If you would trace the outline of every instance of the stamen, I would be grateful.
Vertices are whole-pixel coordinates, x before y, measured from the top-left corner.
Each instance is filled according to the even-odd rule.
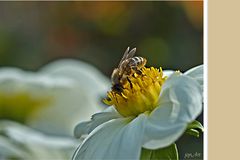
[[[122,94],[120,94],[114,90],[109,91],[108,94],[110,101],[106,100],[106,98],[104,102],[108,101],[107,102],[106,105],[114,105],[114,106],[122,116],[136,116],[139,114],[146,112],[151,112],[157,105],[159,100],[159,96],[161,89],[161,87],[166,79],[166,77],[163,77],[163,73],[161,68],[157,69],[153,67],[149,68],[143,67],[141,70],[141,74],[135,73],[127,77],[127,81],[126,84],[123,84],[123,89],[121,93]]]

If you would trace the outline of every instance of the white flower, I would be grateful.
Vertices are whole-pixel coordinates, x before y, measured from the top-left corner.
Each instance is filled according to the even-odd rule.
[[[72,60],[59,60],[43,67],[37,72],[24,71],[17,68],[0,68],[0,118],[3,120],[0,120],[0,159],[5,158],[36,159],[69,159],[76,147],[76,144],[81,142],[72,137],[74,127],[80,119],[85,120],[94,113],[104,110],[101,102],[100,97],[104,95],[108,88],[108,80],[95,68],[83,62]],[[4,119],[13,120],[11,121],[5,121]]]
[[[128,86],[124,86],[124,90],[121,95],[111,91],[108,94],[110,100],[109,104],[115,105],[111,107],[104,111],[93,115],[90,121],[83,122],[78,124],[75,129],[75,136],[79,138],[82,136],[89,134],[82,144],[77,149],[72,159],[139,159],[142,147],[149,149],[156,149],[168,146],[176,141],[184,132],[188,124],[192,122],[202,111],[203,95],[203,66],[198,66],[182,74],[179,72],[166,72],[171,75],[166,79],[163,72],[153,68],[143,69],[143,75],[139,75],[138,77],[131,77],[130,81],[134,84]]]
[[[104,108],[101,103],[100,96],[104,95],[107,89],[108,89],[107,80],[98,70],[91,66],[80,61],[68,60],[59,60],[44,67],[36,73],[28,71],[24,71],[16,68],[4,68],[0,69],[0,108],[3,112],[0,113],[0,117],[5,118],[9,117],[21,121],[32,127],[50,134],[63,135],[72,135],[73,128],[79,120],[87,120],[90,115]]]

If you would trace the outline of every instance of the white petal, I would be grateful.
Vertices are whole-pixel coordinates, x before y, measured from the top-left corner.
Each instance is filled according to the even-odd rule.
[[[44,107],[36,112],[29,118],[27,123],[32,127],[40,130],[50,134],[65,135],[72,135],[73,130],[76,125],[79,121],[87,121],[92,114],[100,111],[96,102],[96,99],[92,98],[88,93],[82,91],[80,86],[73,83],[67,88],[57,88],[53,90],[49,90],[49,93],[53,99],[52,103],[48,107]]]
[[[80,75],[78,79],[70,75],[74,75],[86,68],[79,67],[74,70],[73,68],[68,70],[69,76],[65,75],[67,74],[60,75],[61,71],[58,71],[59,75],[51,73],[40,72],[36,73],[14,68],[4,68],[0,69],[0,95],[8,96],[10,97],[16,95],[28,95],[31,99],[35,100],[39,100],[46,99],[50,102],[45,104],[35,111],[26,117],[27,121],[26,123],[32,127],[38,129],[47,133],[58,135],[72,135],[72,132],[76,124],[80,121],[88,120],[91,115],[101,110],[100,92],[94,93],[95,89],[104,93],[107,87],[103,83],[100,77],[99,81],[97,77],[100,73],[97,74],[97,76],[89,70],[83,72],[88,72],[89,75],[93,74],[94,79],[90,80],[89,76],[84,74]],[[50,65],[52,70],[58,70],[58,65]],[[91,86],[91,82],[95,88],[91,90],[87,90],[86,86]],[[12,106],[13,110],[19,108],[17,105],[19,102],[15,102],[16,106]],[[30,102],[28,108],[34,107]],[[81,80],[87,84],[79,83]],[[95,82],[101,81],[99,84]],[[3,102],[8,104],[11,102]],[[66,64],[70,65],[70,62]],[[0,108],[5,106],[0,106]]]
[[[12,140],[9,140],[9,137],[7,137],[0,135],[0,157],[3,159],[8,159],[8,157],[16,158],[16,157],[20,159],[28,158],[29,160],[30,156],[29,153],[22,148],[13,143]]]
[[[54,76],[54,77],[58,77],[58,76],[62,77],[66,77],[74,79],[83,87],[81,88],[87,91],[99,94],[98,96],[103,95],[105,95],[106,91],[110,88],[110,83],[108,78],[104,76],[101,72],[94,67],[84,62],[71,59],[65,59],[63,60],[59,60],[51,63],[42,68],[41,71],[42,73]]]
[[[146,126],[145,139],[144,147],[150,149],[155,149],[165,147],[173,143],[182,135],[186,128],[188,123],[192,121],[201,113],[202,109],[202,94],[200,85],[196,81],[191,78],[180,74],[176,73],[169,77],[164,84],[160,96],[160,102],[159,107],[154,110],[150,115],[147,122]]]
[[[172,75],[175,71],[171,70],[164,70],[163,72],[163,76],[167,76],[168,77]]]
[[[194,79],[202,86],[203,86],[203,69],[204,71],[203,65],[198,65],[200,66],[197,66],[185,72],[184,74]]]
[[[91,115],[101,110],[106,107],[102,102],[101,98],[105,97],[107,91],[110,87],[109,85],[111,84],[107,78],[99,71],[94,67],[86,63],[80,61],[68,59],[69,60],[59,60],[51,63],[47,65],[40,70],[40,73],[52,77],[57,78],[66,77],[70,79],[74,80],[73,89],[65,94],[59,97],[58,103],[55,106],[57,107],[51,109],[49,108],[45,111],[44,109],[41,114],[40,112],[34,117],[35,121],[31,120],[31,126],[40,126],[46,130],[49,128],[56,128],[55,122],[59,121],[67,120],[60,126],[64,126],[67,129],[72,132],[73,129],[79,121],[84,121],[88,120]],[[57,114],[62,115],[54,122],[53,122],[51,126],[40,122],[44,122],[44,119],[48,120],[52,119],[52,112],[55,112],[57,109]],[[69,126],[69,120],[64,117],[71,117],[71,122]],[[58,128],[60,129],[63,128],[59,126]]]
[[[145,124],[146,120],[146,116],[142,114],[130,122],[130,118],[121,118],[112,120],[103,124],[99,126],[88,136],[80,147],[76,151],[73,159],[77,160],[82,159],[139,159],[144,131]]]
[[[4,138],[0,139],[1,144],[3,141],[1,140],[5,140],[5,144],[8,143],[12,145],[10,146],[5,146],[7,145],[2,146],[4,150],[0,149],[0,155],[2,155],[19,158],[28,159],[67,159],[71,158],[72,152],[73,154],[74,149],[77,145],[77,141],[73,139],[61,137],[49,136],[31,129],[26,126],[14,122],[8,121],[3,121],[3,119],[0,123],[0,136]],[[18,148],[19,150],[14,150],[13,149],[8,147]],[[19,151],[20,150],[23,154],[19,155]],[[5,150],[9,151],[11,152],[6,153]]]
[[[110,107],[105,110],[105,111],[98,113],[94,114],[91,119],[92,120],[88,121],[82,122],[77,125],[74,130],[74,135],[76,138],[80,138],[82,136],[86,134],[88,134],[93,131],[96,127],[112,119],[116,119],[122,117],[114,108],[115,107]]]
[[[24,71],[16,68],[1,68],[0,71],[0,83],[1,93],[4,92],[10,93],[18,91],[32,91],[31,93],[37,96],[39,92],[37,91],[40,90],[48,89],[50,87],[51,89],[55,87],[64,86],[68,86],[69,83],[72,83],[72,80],[68,78],[63,77],[59,78],[53,78],[45,76],[31,72]]]

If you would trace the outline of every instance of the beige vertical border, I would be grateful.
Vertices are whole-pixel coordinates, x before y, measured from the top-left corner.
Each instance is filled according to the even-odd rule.
[[[240,19],[240,1],[236,0],[227,1],[209,0],[208,3],[208,26],[209,24],[208,33],[209,38],[208,41],[208,77],[209,81],[208,86],[208,132],[208,152],[210,160],[235,160],[240,159],[240,93]]]

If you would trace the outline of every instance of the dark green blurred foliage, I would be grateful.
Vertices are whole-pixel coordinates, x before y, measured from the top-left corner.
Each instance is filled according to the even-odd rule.
[[[32,70],[36,69],[50,61],[60,58],[75,58],[86,61],[96,66],[109,76],[112,70],[118,63],[123,53],[127,46],[137,47],[137,54],[148,58],[148,65],[161,66],[165,69],[171,68],[183,71],[193,66],[203,63],[203,43],[202,14],[202,2],[0,2],[0,66],[16,66]]]
[[[160,2],[0,2],[0,66],[14,66],[29,70],[37,70],[38,68],[51,61],[62,58],[74,58],[88,62],[98,68],[105,74],[110,77],[113,68],[117,66],[123,53],[128,46],[133,47],[137,47],[137,55],[145,57],[148,61],[147,66],[161,67],[164,69],[172,69],[184,71],[192,67],[203,63],[203,2],[165,2]],[[184,136],[179,142],[180,158],[184,157],[185,152],[202,152],[203,147],[202,136],[198,139],[190,136]],[[202,123],[202,115],[198,118]]]

